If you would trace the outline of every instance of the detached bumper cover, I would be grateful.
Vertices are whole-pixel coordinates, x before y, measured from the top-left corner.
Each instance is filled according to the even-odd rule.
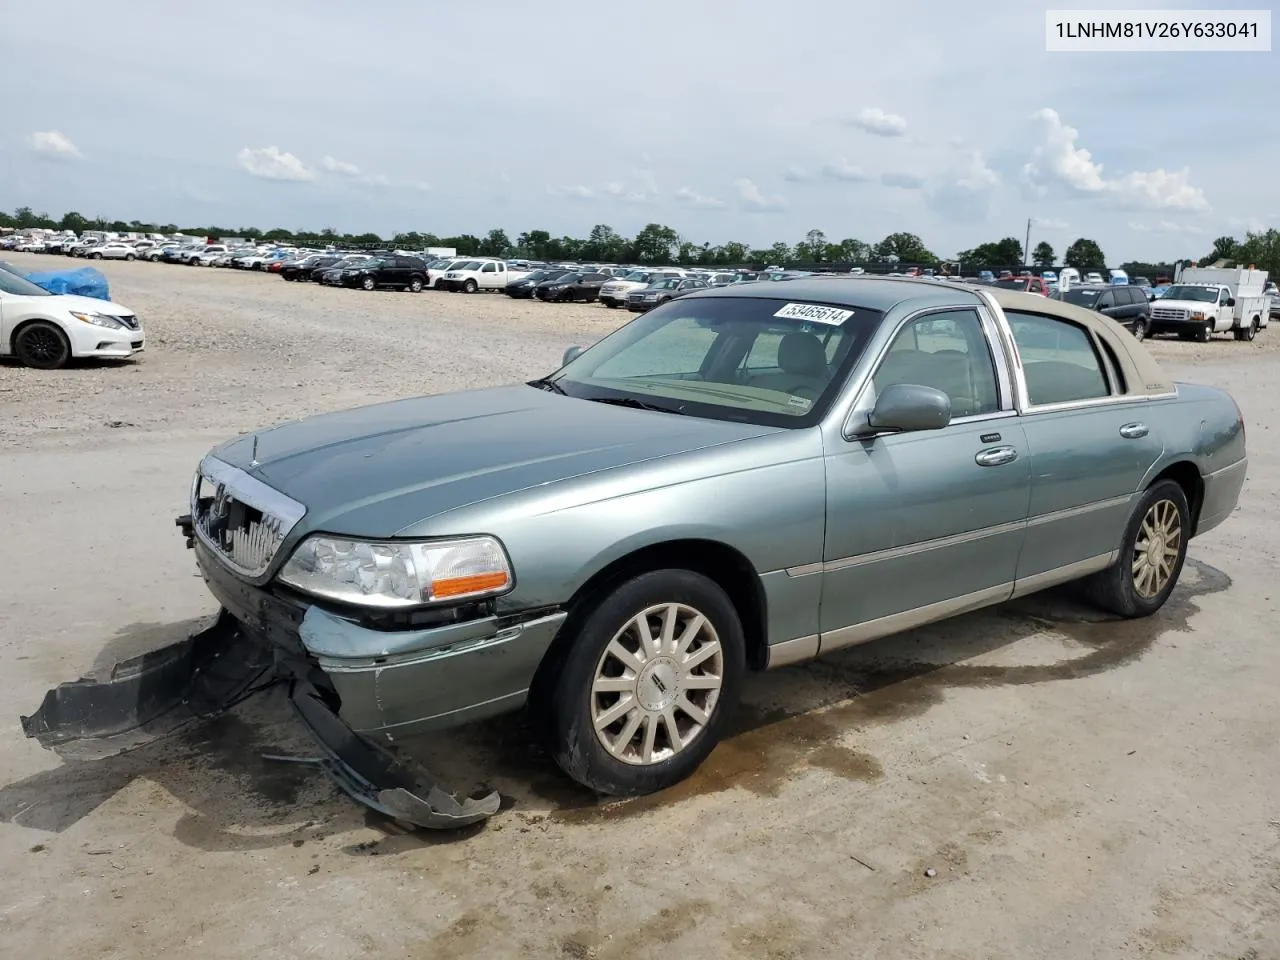
[[[427,829],[452,829],[477,823],[498,812],[501,797],[494,791],[481,798],[458,800],[427,774],[410,767],[342,722],[300,667],[254,639],[224,609],[212,626],[183,642],[118,665],[105,680],[81,679],[49,690],[39,710],[20,719],[25,734],[68,759],[87,760],[117,754],[163,737],[194,721],[214,716],[258,691],[282,682],[289,685],[291,702],[321,748],[323,755],[313,758],[271,757],[321,767],[350,797],[387,816]]]

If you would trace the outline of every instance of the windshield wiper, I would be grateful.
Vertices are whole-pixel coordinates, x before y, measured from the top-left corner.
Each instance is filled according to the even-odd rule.
[[[532,381],[529,381],[527,385],[562,395],[567,395],[566,391],[556,382],[548,378],[544,378]]]
[[[597,397],[588,399],[596,402],[645,410],[675,414],[684,414],[684,405],[674,408],[660,405],[632,397]]]

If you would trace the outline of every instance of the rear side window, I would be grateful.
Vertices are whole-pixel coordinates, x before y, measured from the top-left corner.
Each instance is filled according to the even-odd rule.
[[[1073,402],[1108,397],[1110,393],[1102,362],[1094,346],[1092,337],[1084,328],[1060,319],[1021,311],[1005,310],[1022,362],[1031,405],[1042,405]]]

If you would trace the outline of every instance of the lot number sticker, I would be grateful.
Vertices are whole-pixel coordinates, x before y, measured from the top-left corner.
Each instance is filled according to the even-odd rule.
[[[798,319],[830,325],[841,325],[854,315],[854,311],[813,304],[806,304],[788,303],[773,315],[776,317]]]

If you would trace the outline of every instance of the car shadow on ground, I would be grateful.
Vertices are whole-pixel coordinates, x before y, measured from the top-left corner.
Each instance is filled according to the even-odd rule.
[[[695,796],[735,788],[770,797],[804,770],[820,769],[851,780],[875,781],[886,763],[849,744],[863,727],[918,716],[942,700],[948,689],[1053,682],[1091,676],[1136,661],[1165,633],[1187,631],[1200,597],[1229,587],[1227,574],[1189,557],[1178,588],[1157,616],[1131,621],[1114,620],[1087,605],[1072,587],[1060,588],[830,655],[820,660],[750,677],[732,730],[693,776],[664,792],[630,800],[612,800],[575,785],[535,743],[520,713],[400,743],[399,752],[457,790],[473,796],[496,789],[524,823],[580,823],[633,816]],[[105,759],[73,760],[0,788],[0,820],[59,834],[141,780],[150,781],[186,807],[172,831],[182,843],[206,850],[242,850],[281,846],[369,825],[402,840],[382,852],[465,839],[484,829],[484,825],[453,832],[406,831],[350,802],[312,767],[269,759],[269,755],[315,756],[315,746],[289,707],[282,687],[276,687],[212,719],[195,723],[166,738]],[[112,641],[97,659],[96,669],[161,637],[181,638],[194,624],[142,627]],[[346,851],[356,856],[369,852],[369,844],[357,844]]]

